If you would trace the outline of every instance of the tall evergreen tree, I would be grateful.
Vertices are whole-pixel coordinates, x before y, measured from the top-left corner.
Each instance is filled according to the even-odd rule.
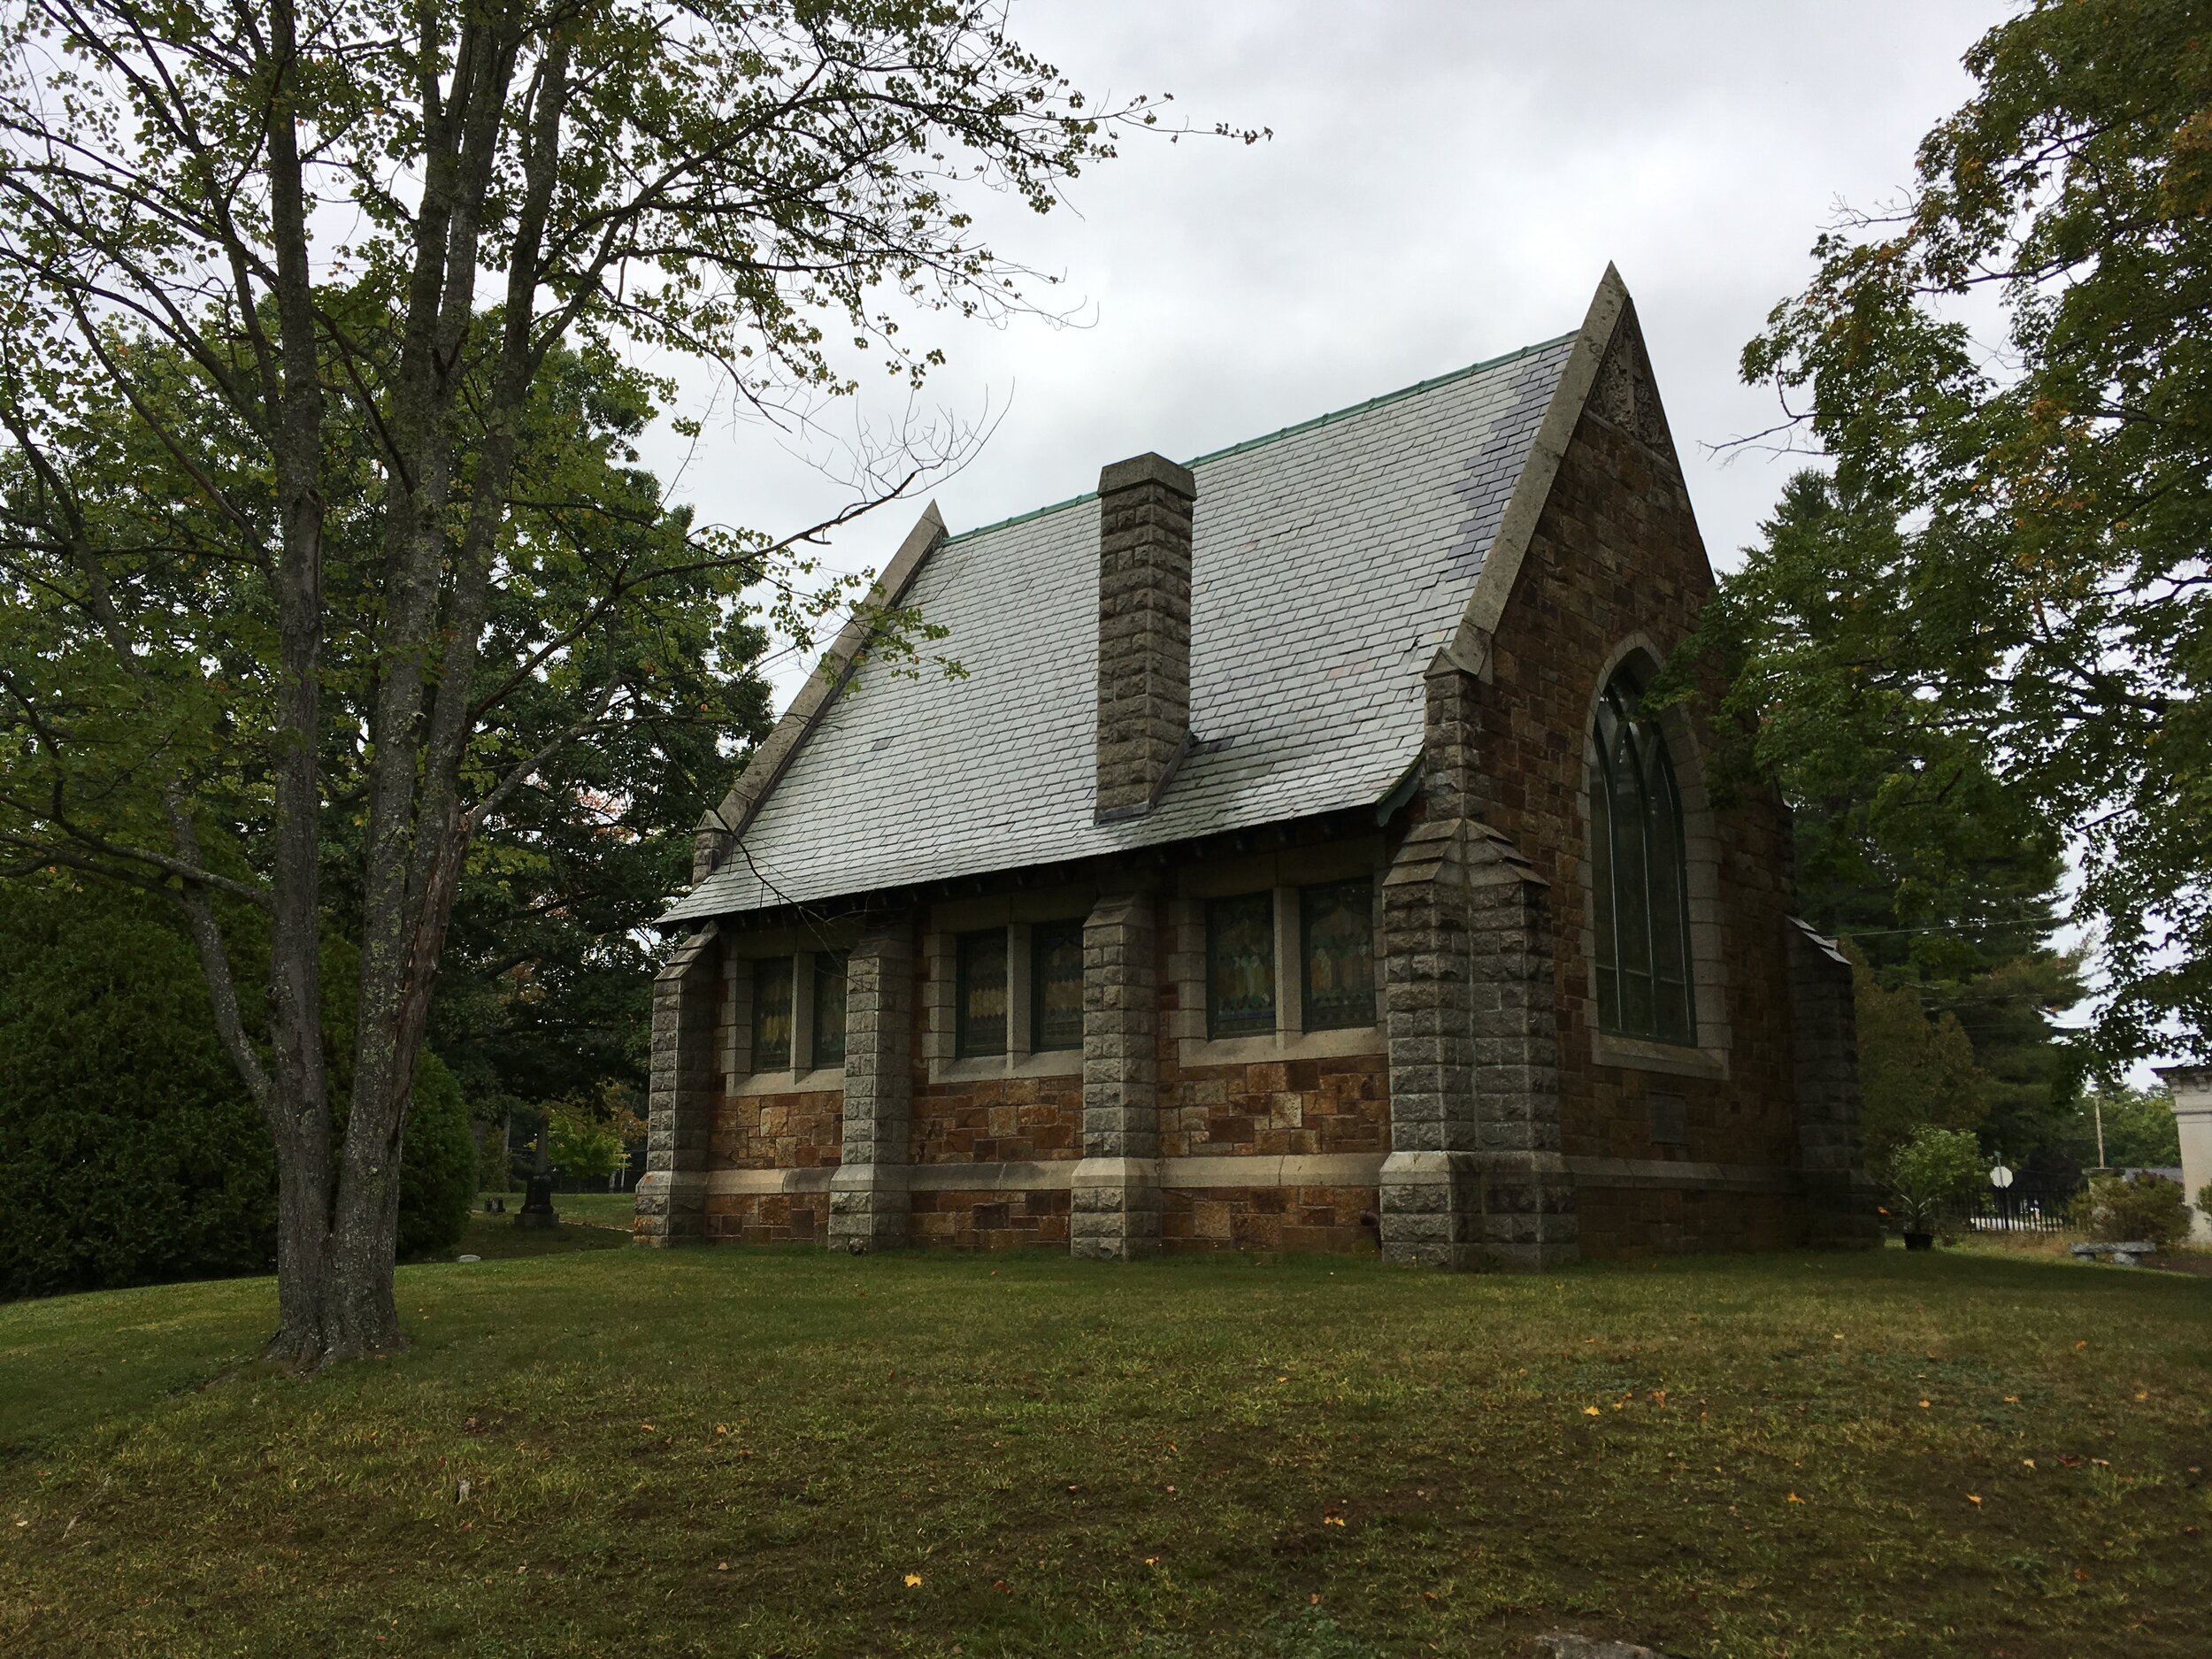
[[[1723,774],[1739,779],[1754,772],[1777,780],[1793,810],[1800,906],[1809,922],[1849,941],[1860,977],[1861,1037],[1871,1151],[1878,1153],[1919,1121],[1978,1131],[1987,1148],[2019,1157],[2059,1135],[2074,1092],[2073,1062],[2051,1017],[2082,998],[2078,961],[2053,949],[2063,869],[2060,836],[2029,789],[2005,779],[1976,734],[1948,721],[1930,687],[1896,671],[1915,657],[1914,618],[1901,592],[1911,580],[1916,548],[1891,510],[1809,468],[1793,476],[1741,569],[1723,578],[1689,652],[1723,659],[1730,685],[1717,723],[1729,740]]]

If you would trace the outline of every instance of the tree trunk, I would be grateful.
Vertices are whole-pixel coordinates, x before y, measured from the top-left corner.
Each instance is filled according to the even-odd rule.
[[[333,1191],[327,1119],[311,1112],[307,1126],[279,1137],[279,1327],[265,1348],[264,1356],[293,1368],[307,1370],[404,1346],[393,1290],[400,1177],[400,1123],[388,1139],[347,1136]]]
[[[378,1168],[357,1171],[350,1147],[340,1185],[341,1198],[324,1275],[324,1363],[334,1363],[403,1347],[405,1340],[398,1324],[394,1282],[399,1179],[396,1143],[390,1158]]]
[[[318,1113],[296,1118],[293,1132],[277,1134],[279,1326],[265,1350],[265,1356],[288,1365],[306,1369],[320,1363],[324,1348],[322,1302],[328,1256],[328,1141],[326,1121]]]

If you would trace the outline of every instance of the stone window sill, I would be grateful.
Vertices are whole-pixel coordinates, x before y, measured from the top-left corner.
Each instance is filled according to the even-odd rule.
[[[844,1070],[841,1065],[796,1071],[788,1070],[750,1073],[738,1079],[733,1093],[741,1096],[801,1093],[832,1092],[841,1093],[844,1087]]]
[[[1675,1076],[1724,1080],[1729,1076],[1729,1060],[1725,1050],[1658,1042],[1602,1033],[1593,1033],[1593,1054],[1596,1064]]]
[[[1030,1079],[1079,1077],[1082,1071],[1082,1056],[1080,1050],[1066,1049],[1014,1055],[993,1055],[930,1060],[927,1075],[931,1083],[992,1080],[1011,1078]]]
[[[1184,1066],[1263,1064],[1306,1059],[1336,1058],[1386,1053],[1386,1041],[1379,1025],[1301,1033],[1278,1033],[1255,1036],[1223,1039],[1182,1038],[1179,1043],[1179,1062]]]

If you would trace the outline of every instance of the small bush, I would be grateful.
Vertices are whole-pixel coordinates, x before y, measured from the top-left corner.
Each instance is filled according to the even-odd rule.
[[[1889,1156],[1887,1183],[1903,1230],[1932,1233],[1948,1211],[1970,1200],[1982,1178],[1981,1155],[1975,1136],[1967,1131],[1945,1129],[1924,1124],[1914,1128]]]
[[[2208,1183],[2199,1190],[2196,1200],[2197,1209],[2208,1219],[2212,1219],[2212,1183]]]
[[[2087,1189],[2075,1199],[2069,1214],[2073,1222],[2096,1240],[2110,1242],[2146,1240],[2162,1249],[2187,1233],[2189,1226],[2188,1203],[2179,1183],[2144,1172],[2130,1178],[2110,1175],[2093,1176]]]

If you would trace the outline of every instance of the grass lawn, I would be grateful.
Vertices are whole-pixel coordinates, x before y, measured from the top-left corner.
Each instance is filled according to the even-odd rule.
[[[1990,1254],[1706,1259],[1521,1279],[1440,1276],[1351,1261],[1189,1259],[1108,1269],[1043,1254],[974,1258],[611,1248],[403,1269],[410,1349],[311,1380],[274,1375],[245,1359],[273,1317],[267,1280],[149,1289],[0,1307],[0,1653],[47,1655],[1236,1655],[1309,1659],[1425,1654],[1533,1655],[1532,1633],[1562,1627],[1709,1655],[2203,1655],[2212,1634],[2212,1281]]]

